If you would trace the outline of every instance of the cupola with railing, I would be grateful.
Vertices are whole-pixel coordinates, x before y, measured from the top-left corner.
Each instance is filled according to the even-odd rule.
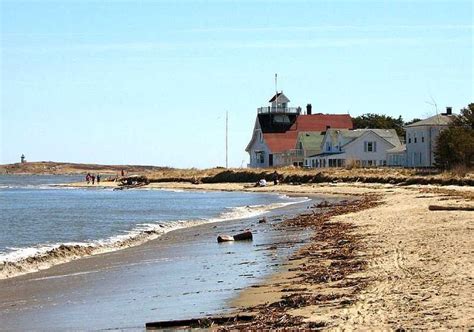
[[[284,95],[283,91],[276,93],[269,101],[270,106],[259,107],[257,110],[258,114],[267,113],[280,113],[286,114],[290,113],[295,114],[301,114],[301,107],[289,107],[288,104],[291,101]]]

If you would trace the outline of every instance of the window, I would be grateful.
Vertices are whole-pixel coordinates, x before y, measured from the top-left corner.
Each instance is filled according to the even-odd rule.
[[[259,132],[259,136],[260,142],[263,142],[263,136],[262,132]]]
[[[422,143],[424,143],[424,137],[423,135],[421,139]]]
[[[414,137],[414,143],[417,143],[417,139],[418,138]]]
[[[364,142],[364,152],[376,152],[376,143],[375,141],[372,141],[368,142]]]
[[[408,143],[411,143],[411,138],[409,138],[408,141]]]
[[[331,151],[331,147],[330,142],[326,142],[326,151]]]
[[[264,163],[264,152],[262,151],[257,151],[256,153],[256,157],[257,163]]]

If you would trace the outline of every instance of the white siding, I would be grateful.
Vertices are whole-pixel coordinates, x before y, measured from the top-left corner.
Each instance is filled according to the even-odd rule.
[[[418,126],[406,128],[406,136],[407,158],[406,162],[408,167],[433,167],[435,162],[434,157],[434,152],[436,148],[436,141],[439,134],[446,126],[443,125],[439,126]]]
[[[367,131],[366,133],[355,139],[341,148],[341,153],[328,154],[305,159],[305,164],[309,165],[312,167],[328,167],[333,166],[338,167],[346,165],[353,162],[361,166],[383,166],[387,165],[387,150],[394,148],[394,145],[393,145],[383,138],[371,131]],[[330,152],[335,152],[340,150],[333,147]],[[330,140],[326,137],[323,142],[330,142]],[[342,138],[338,137],[338,142],[343,142]],[[329,152],[325,146],[324,153]]]
[[[268,148],[263,139],[263,135],[260,129],[255,129],[255,138],[249,149],[250,160],[249,167],[254,168],[262,168],[269,167],[269,154],[270,152]],[[263,154],[263,163],[261,163],[258,157],[259,152]]]
[[[386,151],[394,147],[393,145],[389,143],[384,139],[377,135],[372,132],[367,132],[367,133],[356,139],[345,147],[344,146],[344,150],[346,155],[346,162],[352,160],[356,161],[360,161],[363,166],[382,166],[386,165],[387,161],[387,155]],[[367,147],[371,145],[369,144],[372,143],[372,151],[368,151]]]

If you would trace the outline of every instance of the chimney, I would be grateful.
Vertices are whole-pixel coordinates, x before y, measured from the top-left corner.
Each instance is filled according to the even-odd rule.
[[[311,104],[307,104],[306,107],[306,113],[307,115],[311,115],[312,113],[312,106]]]
[[[452,115],[452,107],[446,107],[446,115]]]

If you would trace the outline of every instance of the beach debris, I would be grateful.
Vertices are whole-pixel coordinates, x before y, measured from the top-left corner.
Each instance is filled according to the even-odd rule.
[[[250,231],[246,231],[233,236],[227,235],[220,235],[217,237],[217,241],[218,243],[225,242],[237,241],[252,240],[253,238],[252,232]]]
[[[445,206],[433,205],[429,205],[429,210],[432,211],[474,211],[474,206]]]
[[[207,317],[195,319],[175,320],[152,322],[146,323],[146,329],[148,330],[170,328],[207,328],[211,327],[216,324],[220,325],[241,322],[246,322],[250,321],[255,317],[252,315],[235,315],[237,316],[225,317],[226,316],[218,317]]]
[[[139,187],[147,185],[151,182],[149,180],[146,176],[140,175],[130,175],[132,176],[123,177],[119,178],[119,187],[115,189],[120,190]]]
[[[302,214],[279,223],[279,227],[311,227],[314,232],[309,245],[303,247],[293,254],[289,261],[298,261],[287,270],[295,275],[287,280],[283,280],[278,284],[283,289],[281,298],[277,301],[264,303],[245,309],[255,314],[255,318],[247,322],[241,321],[220,326],[219,329],[226,331],[235,330],[309,330],[315,328],[333,327],[331,321],[324,321],[308,322],[301,316],[289,312],[295,309],[318,305],[347,307],[354,302],[358,293],[368,285],[370,279],[357,275],[367,267],[367,260],[358,253],[361,247],[361,236],[352,231],[358,226],[348,223],[330,221],[333,216],[354,212],[380,205],[379,197],[374,195],[365,195],[361,198],[341,204],[331,202],[327,208],[319,209],[315,206],[318,214]],[[315,285],[333,291],[322,294],[313,290]],[[280,248],[281,244],[272,243],[274,246]],[[298,286],[295,287],[294,280],[298,280]]]
[[[233,237],[235,241],[250,240],[254,239],[251,231],[246,231],[244,232],[233,236]]]
[[[263,178],[259,180],[255,183],[254,187],[263,187],[267,186],[267,182],[266,179]]]
[[[259,224],[263,223],[267,223],[267,219],[268,218],[264,217],[263,218],[259,220]]]
[[[234,238],[232,236],[228,235],[219,235],[217,238],[218,243],[225,242],[235,241],[234,240]]]

